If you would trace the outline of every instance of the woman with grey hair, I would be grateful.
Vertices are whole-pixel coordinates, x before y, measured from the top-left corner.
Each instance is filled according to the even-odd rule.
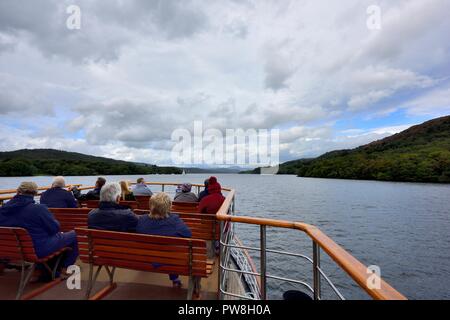
[[[43,193],[40,198],[40,203],[46,205],[50,208],[76,208],[78,205],[76,200],[72,193],[64,189],[66,185],[65,184],[65,180],[63,176],[59,176],[54,178],[52,185],[52,187]]]
[[[110,183],[103,186],[100,192],[100,199],[99,208],[91,211],[88,216],[88,224],[89,228],[103,230],[126,232],[133,232],[136,230],[136,226],[138,222],[138,218],[129,207],[120,205],[119,203],[121,196],[121,186],[117,183]]]

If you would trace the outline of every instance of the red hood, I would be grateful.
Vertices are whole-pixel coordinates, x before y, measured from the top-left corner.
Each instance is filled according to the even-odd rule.
[[[208,187],[208,193],[210,194],[221,193],[221,185],[217,182],[217,178],[215,177],[210,177]]]

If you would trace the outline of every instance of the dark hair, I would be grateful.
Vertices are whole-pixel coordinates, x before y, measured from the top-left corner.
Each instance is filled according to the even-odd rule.
[[[137,183],[140,183],[144,182],[144,178],[138,178],[137,181]]]
[[[96,183],[98,187],[103,187],[105,185],[106,181],[106,179],[102,177],[100,177],[98,178]]]
[[[209,179],[206,179],[204,182],[204,186],[207,187],[209,184]]]

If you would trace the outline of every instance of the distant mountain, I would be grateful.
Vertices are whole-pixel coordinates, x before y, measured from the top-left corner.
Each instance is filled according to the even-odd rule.
[[[155,165],[143,164],[117,160],[102,157],[98,157],[79,153],[62,151],[51,149],[25,149],[21,150],[6,152],[0,152],[0,176],[22,176],[45,175],[66,175],[71,176],[94,175],[115,175],[138,174],[178,174],[183,173],[181,169],[173,167],[159,167]]]
[[[314,159],[304,159],[287,162],[281,165],[279,174],[296,174],[302,177],[310,177],[394,181],[419,182],[450,182],[450,115],[428,121],[420,125],[414,126],[402,132],[351,150],[344,150],[332,151]]]
[[[220,174],[235,174],[240,172],[244,169],[240,167],[219,168],[215,168],[211,167],[213,168],[182,168],[180,169],[184,169],[186,173],[195,174],[211,174],[215,173]]]

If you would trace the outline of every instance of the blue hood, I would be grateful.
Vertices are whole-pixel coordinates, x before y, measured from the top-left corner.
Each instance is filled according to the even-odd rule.
[[[34,199],[32,196],[20,195],[16,195],[16,196],[1,207],[0,208],[0,214],[7,215],[11,215],[16,213],[22,209],[23,208],[31,204],[35,203]]]

